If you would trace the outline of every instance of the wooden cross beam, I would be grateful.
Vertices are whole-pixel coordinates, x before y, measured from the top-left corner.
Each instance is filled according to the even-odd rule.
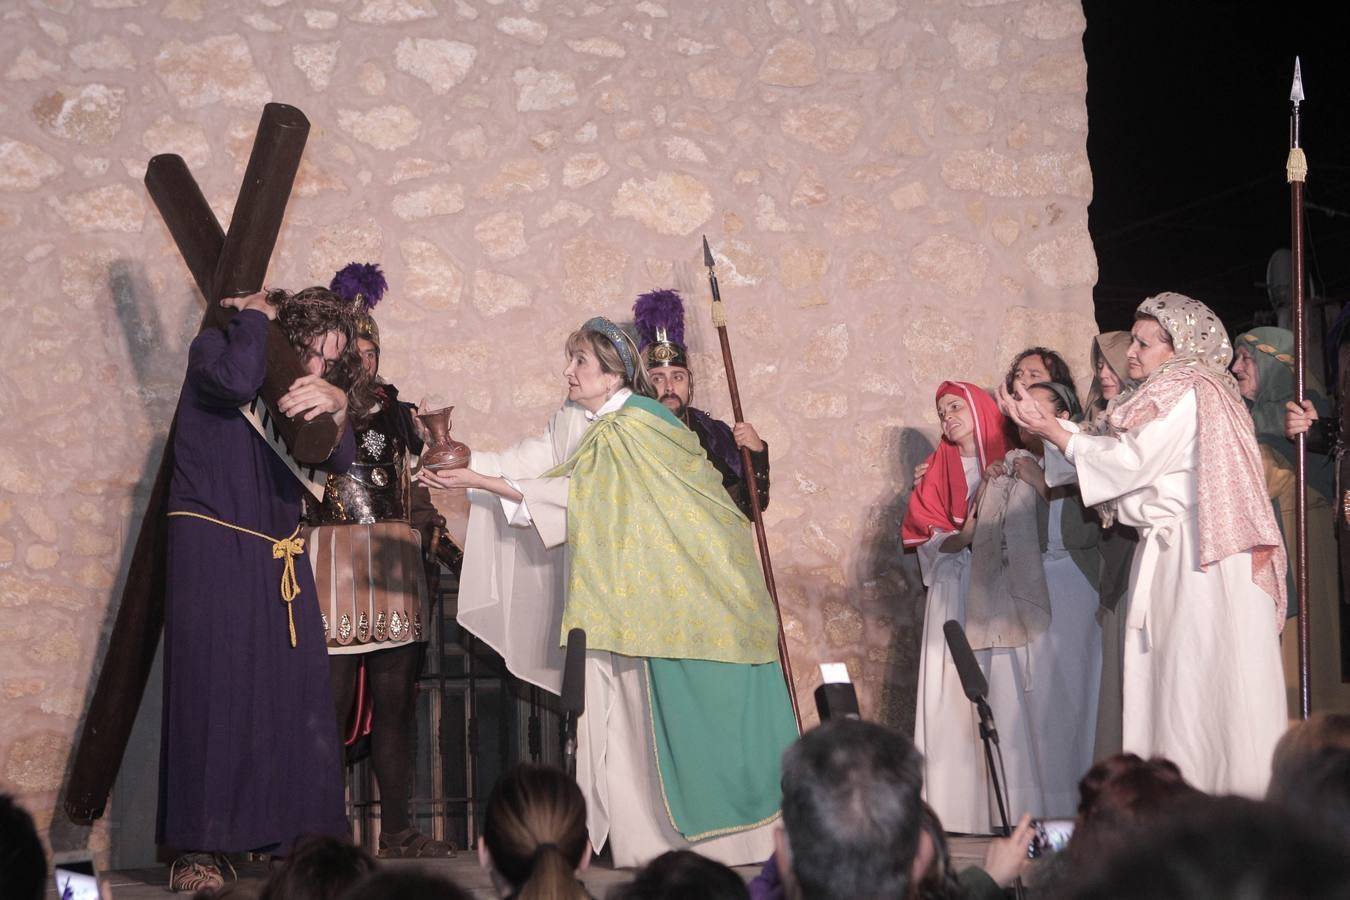
[[[233,312],[219,305],[220,299],[261,289],[310,127],[300,109],[272,102],[265,106],[228,231],[224,233],[182,158],[169,153],[151,158],[145,177],[146,186],[208,305],[204,325],[223,326]],[[279,415],[275,402],[305,370],[278,323],[269,325],[267,376],[261,393],[291,453],[300,462],[312,465],[325,461],[338,439],[338,430],[330,413],[306,422]]]
[[[233,312],[219,305],[222,298],[261,289],[310,127],[301,110],[274,102],[265,106],[228,232],[223,231],[181,156],[160,155],[150,159],[145,184],[208,305],[202,327],[223,327]],[[168,490],[172,474],[174,420],[133,552],[114,628],[65,788],[64,809],[73,820],[88,824],[103,814],[137,714],[163,628]],[[294,421],[276,411],[276,401],[305,370],[278,323],[269,324],[266,379],[261,393],[292,455],[302,463],[316,464],[327,458],[339,437],[333,416],[324,414],[308,422]]]

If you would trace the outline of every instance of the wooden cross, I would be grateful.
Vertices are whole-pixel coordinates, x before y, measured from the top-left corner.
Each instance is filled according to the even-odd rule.
[[[174,154],[157,155],[150,160],[144,182],[207,303],[204,325],[222,327],[233,312],[219,305],[222,298],[260,291],[311,125],[299,108],[271,102],[264,109],[228,231],[224,233],[182,158]],[[277,414],[276,402],[296,379],[307,373],[278,323],[270,323],[267,348],[267,376],[261,393],[292,455],[303,464],[318,464],[328,457],[336,443],[339,431],[330,413],[305,422]]]
[[[183,159],[172,154],[154,156],[146,169],[145,184],[208,305],[202,327],[223,327],[234,311],[220,306],[220,299],[261,289],[311,125],[298,108],[271,102],[264,109],[228,231],[223,231]],[[101,816],[121,763],[150,672],[163,625],[168,491],[173,472],[174,420],[131,559],[113,632],[65,789],[64,809],[73,820],[86,824]],[[261,394],[291,454],[301,463],[316,464],[327,459],[338,439],[338,428],[330,413],[305,423],[277,413],[276,400],[306,371],[280,326],[273,320],[268,330],[266,379]]]

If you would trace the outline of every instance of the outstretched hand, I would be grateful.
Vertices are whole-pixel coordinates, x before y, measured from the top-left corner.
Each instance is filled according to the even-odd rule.
[[[1028,814],[1023,814],[1009,837],[993,838],[987,847],[982,868],[1001,888],[1008,888],[1016,879],[1022,875],[1029,862],[1028,849],[1033,834],[1032,817]]]
[[[418,470],[415,479],[433,488],[449,490],[477,489],[489,492],[514,502],[521,502],[524,496],[503,477],[483,475],[467,467],[462,468],[430,470],[425,468]]]
[[[461,468],[432,470],[424,468],[417,472],[416,479],[433,488],[451,490],[482,487],[483,476],[466,467]]]
[[[996,394],[999,407],[1016,425],[1030,433],[1054,444],[1058,449],[1063,450],[1072,434],[1060,424],[1060,420],[1045,411],[1036,400],[1024,392],[1020,386],[1015,387],[1015,392],[1009,392],[1004,385],[1000,385]]]

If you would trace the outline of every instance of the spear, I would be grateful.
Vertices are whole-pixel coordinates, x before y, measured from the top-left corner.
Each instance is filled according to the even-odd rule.
[[[1307,173],[1307,161],[1300,143],[1300,105],[1304,98],[1300,62],[1296,57],[1291,95],[1290,144],[1286,172],[1291,191],[1292,296],[1293,330],[1295,338],[1295,400],[1301,406],[1305,399],[1306,345],[1306,324],[1304,218],[1304,184]],[[1298,434],[1295,439],[1295,585],[1299,611],[1298,630],[1299,695],[1301,718],[1308,719],[1311,707],[1310,646],[1310,609],[1308,593],[1306,463],[1306,434]]]
[[[794,717],[800,731],[802,722],[784,627],[780,602],[777,595],[766,534],[750,451],[743,445],[740,449],[743,477],[745,481],[766,585],[774,606],[778,628],[778,649]],[[732,405],[734,421],[738,424],[744,421],[727,328],[727,320],[715,271],[715,262],[705,235],[702,237],[704,260],[707,269],[712,298],[712,321],[718,332]]]

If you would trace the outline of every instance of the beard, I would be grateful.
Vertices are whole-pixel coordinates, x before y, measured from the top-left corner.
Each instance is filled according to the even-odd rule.
[[[658,399],[660,402],[673,412],[676,417],[682,420],[686,417],[687,405],[678,395],[668,392],[661,395]]]

